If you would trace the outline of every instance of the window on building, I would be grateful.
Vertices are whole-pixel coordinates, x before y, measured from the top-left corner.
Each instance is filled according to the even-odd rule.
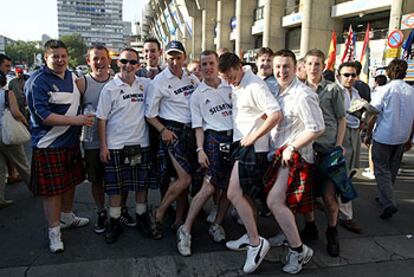
[[[286,37],[285,46],[287,49],[295,50],[300,49],[301,30],[301,29],[300,25],[299,27],[291,28],[288,29],[286,33]]]
[[[262,47],[263,45],[263,36],[261,35],[257,35],[253,37],[255,38],[254,41],[254,48],[257,49]]]
[[[259,6],[261,7],[257,7],[254,11],[254,21],[260,20],[264,18],[264,6]]]

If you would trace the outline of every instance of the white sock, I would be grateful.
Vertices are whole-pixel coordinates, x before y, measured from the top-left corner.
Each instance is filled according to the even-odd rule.
[[[60,225],[53,227],[49,227],[48,230],[49,233],[55,232],[57,232],[55,233],[60,232]]]
[[[110,207],[109,210],[109,214],[111,218],[118,219],[121,215],[121,207]]]
[[[64,223],[68,223],[73,221],[74,217],[74,216],[73,212],[66,213],[62,212],[61,213],[61,219]]]
[[[147,211],[147,207],[146,203],[136,203],[136,212],[138,215],[142,215],[143,214]]]

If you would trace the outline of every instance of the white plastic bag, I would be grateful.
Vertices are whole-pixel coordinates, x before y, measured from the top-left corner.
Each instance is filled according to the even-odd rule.
[[[30,140],[31,136],[24,124],[16,120],[13,116],[7,107],[4,111],[2,121],[2,131],[1,129],[2,142],[7,145],[16,145],[25,143]]]

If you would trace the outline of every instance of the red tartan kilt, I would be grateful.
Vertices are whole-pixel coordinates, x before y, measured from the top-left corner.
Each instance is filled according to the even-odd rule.
[[[60,195],[68,191],[75,186],[81,183],[85,180],[85,171],[79,147],[74,148],[55,148],[33,149],[32,162],[32,166],[31,171],[32,175],[30,189],[35,196],[51,196]]]

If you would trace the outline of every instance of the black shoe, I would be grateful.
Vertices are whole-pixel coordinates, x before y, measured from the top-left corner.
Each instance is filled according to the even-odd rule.
[[[136,225],[136,223],[129,213],[128,211],[128,207],[122,207],[121,212],[121,217],[119,219],[121,223],[129,227],[135,227]]]
[[[152,235],[154,239],[159,240],[163,238],[163,223],[155,220],[153,225],[152,228]]]
[[[119,219],[110,218],[106,234],[105,235],[105,239],[106,243],[110,244],[116,242],[120,234],[123,232],[121,224],[119,220]]]
[[[300,232],[300,237],[302,241],[306,243],[310,241],[317,240],[318,240],[319,236],[317,226],[314,224],[306,224],[304,229],[301,231]]]
[[[101,210],[103,211],[96,213],[98,214],[97,221],[94,227],[94,232],[97,234],[101,234],[105,232],[107,224],[107,214],[106,210]]]
[[[391,218],[398,210],[396,207],[389,207],[385,208],[380,216],[380,218],[386,220]]]
[[[338,257],[340,252],[339,242],[338,237],[338,233],[336,227],[334,228],[328,227],[327,232],[326,230],[327,246],[327,251],[330,256],[334,257]]]
[[[136,225],[139,232],[141,233],[143,237],[148,238],[152,236],[151,221],[150,217],[148,212],[145,213],[141,215],[136,214],[136,221],[137,225]]]

